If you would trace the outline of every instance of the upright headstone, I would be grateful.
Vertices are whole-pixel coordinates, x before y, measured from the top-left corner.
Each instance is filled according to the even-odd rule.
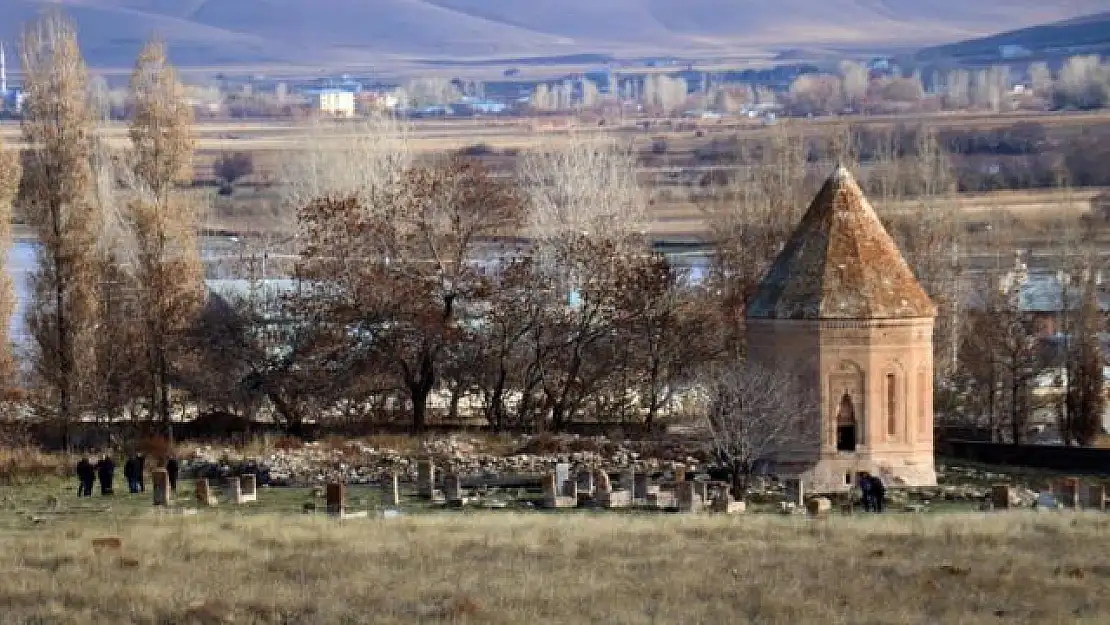
[[[582,469],[577,473],[576,482],[577,492],[587,496],[591,496],[595,493],[594,475],[593,471],[586,469]]]
[[[383,481],[384,492],[383,495],[383,500],[385,504],[397,508],[400,504],[399,481],[399,473],[393,470]]]
[[[555,477],[557,485],[560,490],[564,489],[565,482],[569,481],[571,476],[570,477],[571,465],[568,463],[557,463],[555,466]]]
[[[618,487],[619,490],[627,491],[631,493],[635,490],[634,488],[636,472],[634,468],[626,468],[621,471],[619,476]]]
[[[461,503],[464,499],[460,476],[455,473],[447,473],[444,478],[444,496],[449,503]]]
[[[432,499],[435,491],[435,466],[431,459],[426,458],[419,460],[417,467],[417,484],[418,494],[421,498],[428,499]]]
[[[1054,494],[1061,506],[1073,508],[1077,508],[1079,504],[1080,485],[1078,479],[1074,477],[1067,477],[1057,481],[1054,487]]]
[[[709,493],[710,490],[708,481],[698,480],[693,482],[695,495],[700,499],[703,505],[710,500]]]
[[[243,504],[242,487],[240,478],[232,476],[227,479],[227,491],[228,499],[231,503],[238,504]]]
[[[676,483],[675,496],[678,509],[682,512],[697,512],[700,506],[700,500],[696,494],[693,482],[687,481],[680,481]]]
[[[218,501],[211,489],[207,478],[198,478],[195,482],[195,495],[198,506],[203,507],[213,507],[217,505]]]
[[[1012,494],[1010,485],[1006,484],[996,484],[992,486],[991,497],[991,503],[994,509],[999,510],[1009,509],[1011,506]]]
[[[164,468],[152,469],[153,495],[153,505],[158,506],[169,506],[172,502],[172,493],[170,488],[168,472]]]
[[[784,484],[785,488],[785,501],[789,503],[793,503],[796,507],[800,508],[804,505],[805,497],[803,484],[801,480],[796,478],[790,478],[785,480]]]
[[[597,493],[603,493],[608,494],[613,492],[611,480],[607,472],[601,469],[599,469],[596,474],[594,481],[595,488]]]
[[[633,500],[645,500],[648,495],[648,489],[650,482],[649,474],[641,473],[636,473],[634,476],[633,489]]]
[[[332,482],[327,485],[326,490],[326,509],[329,516],[341,517],[346,513],[347,499],[347,493],[346,484],[338,482]]]
[[[560,494],[558,480],[558,472],[543,475],[542,482],[544,508],[556,508]]]
[[[1084,484],[1081,493],[1081,504],[1083,508],[1105,511],[1106,507],[1106,496],[1104,484]]]
[[[241,490],[241,502],[250,502],[257,501],[258,496],[257,489],[257,479],[255,474],[245,474],[240,476]]]
[[[677,482],[681,482],[686,481],[686,471],[685,467],[681,466],[676,468],[674,474],[674,480]]]
[[[562,496],[577,501],[578,493],[577,484],[576,480],[569,479],[562,483],[563,493],[562,491]]]

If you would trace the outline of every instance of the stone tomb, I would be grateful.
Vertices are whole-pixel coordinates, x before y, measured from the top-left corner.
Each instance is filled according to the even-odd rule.
[[[735,501],[727,489],[721,489],[712,500],[710,510],[715,513],[728,514],[743,514],[746,510],[746,503],[742,501]]]
[[[459,475],[454,473],[447,473],[444,478],[444,483],[443,492],[448,504],[458,506],[465,505],[468,499],[461,485],[461,479]]]
[[[155,469],[151,471],[153,486],[153,505],[158,506],[168,506],[173,504],[173,495],[170,488],[168,472],[163,468]]]
[[[595,493],[594,472],[588,469],[583,469],[578,472],[576,476],[576,486],[578,496],[588,499],[593,497]]]
[[[675,483],[675,496],[678,509],[681,512],[697,512],[702,509],[703,501],[697,492],[695,486],[695,482],[689,481],[680,481]]]
[[[576,482],[568,479],[560,484],[558,481],[558,472],[545,475],[543,479],[543,504],[545,508],[553,509],[562,508],[575,508],[578,504]]]
[[[650,478],[647,474],[637,473],[633,477],[633,501],[643,501],[647,499],[650,482]]]
[[[218,504],[218,500],[210,486],[207,478],[198,478],[195,482],[195,495],[198,506],[203,507],[214,507]]]
[[[368,516],[368,511],[350,512],[347,511],[347,488],[346,484],[338,482],[328,483],[326,490],[326,509],[329,516],[340,519],[363,518]]]
[[[632,491],[628,489],[617,490],[613,490],[609,475],[604,470],[599,470],[596,477],[596,488],[595,501],[601,506],[605,508],[620,508],[632,506]]]

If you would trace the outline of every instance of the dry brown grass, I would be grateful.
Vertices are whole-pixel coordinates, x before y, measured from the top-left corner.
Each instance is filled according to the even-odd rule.
[[[1006,623],[1108,622],[1110,618],[1110,516],[1048,513],[833,518],[825,521],[771,517],[688,517],[593,515],[444,515],[337,523],[320,518],[236,517],[226,514],[134,522],[125,527],[67,524],[0,535],[0,602],[3,623],[399,623],[422,622],[518,623]],[[122,549],[93,548],[93,539],[122,536]]]
[[[64,454],[48,453],[32,447],[0,447],[0,486],[9,485],[34,481],[47,477],[62,477],[72,475],[78,458]]]

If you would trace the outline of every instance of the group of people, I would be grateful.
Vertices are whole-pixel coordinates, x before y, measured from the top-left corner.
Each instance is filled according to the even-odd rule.
[[[861,492],[862,504],[865,511],[880,513],[882,512],[885,504],[885,486],[880,478],[865,472],[860,474],[859,481]]]
[[[91,497],[94,483],[99,480],[101,496],[112,496],[116,464],[110,455],[106,455],[94,465],[86,455],[76,464],[76,472],[79,482],[78,497]],[[127,482],[129,492],[133,494],[145,492],[145,458],[142,453],[130,455],[124,464],[124,477]],[[170,489],[176,491],[179,472],[179,467],[176,458],[170,456],[165,463]]]

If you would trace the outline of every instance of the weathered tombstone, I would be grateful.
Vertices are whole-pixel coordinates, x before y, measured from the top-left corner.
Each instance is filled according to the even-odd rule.
[[[1104,485],[1100,484],[1084,484],[1081,493],[1081,504],[1083,508],[1105,511],[1106,507],[1106,498]]]
[[[621,471],[619,477],[618,486],[619,490],[626,491],[633,494],[636,473],[634,468],[628,468]]]
[[[703,504],[708,503],[710,499],[709,494],[709,483],[705,481],[694,481],[694,491],[696,496],[700,499]]]
[[[152,470],[153,494],[153,505],[158,506],[169,506],[172,502],[172,493],[170,488],[168,472],[163,468]]]
[[[570,481],[570,475],[571,465],[568,463],[557,463],[555,466],[555,477],[558,488],[563,489],[565,482]]]
[[[198,478],[195,482],[195,494],[198,505],[202,507],[215,507],[219,502],[211,489],[207,478]]]
[[[821,497],[811,499],[806,502],[806,506],[808,513],[812,516],[827,516],[831,510],[832,504],[828,498]]]
[[[992,486],[991,497],[991,503],[994,509],[999,510],[1009,509],[1011,507],[1012,495],[1012,490],[1009,484],[996,484]]]
[[[563,482],[561,487],[557,480],[557,473],[549,473],[544,476],[542,481],[543,491],[543,504],[545,508],[565,508],[577,506],[576,483],[570,480]],[[566,492],[568,489],[573,492],[568,496]]]
[[[461,480],[458,474],[453,473],[445,474],[444,483],[444,494],[447,501],[453,504],[460,504],[464,502],[464,497],[461,485]]]
[[[245,474],[240,476],[241,490],[241,503],[257,501],[258,496],[257,491],[257,479],[255,474]]]
[[[576,477],[576,485],[578,493],[581,493],[588,497],[592,497],[595,491],[594,476],[594,472],[588,469],[584,469],[579,471]]]
[[[421,498],[428,499],[433,499],[435,488],[435,467],[434,462],[430,459],[426,458],[418,461],[417,468],[417,484],[418,494]]]
[[[633,491],[633,500],[643,500],[647,498],[650,479],[647,474],[639,473],[634,474]]]
[[[674,474],[674,480],[677,482],[682,482],[686,481],[686,471],[685,467],[681,466],[676,468]]]
[[[400,504],[399,481],[399,476],[396,471],[392,471],[389,476],[384,479],[383,484],[384,489],[383,500],[386,504],[397,508]]]
[[[796,478],[789,478],[784,481],[785,491],[785,501],[799,507],[803,506],[805,501],[804,494],[804,487],[802,481]]]
[[[1079,506],[1079,479],[1072,477],[1068,477],[1057,481],[1054,487],[1053,492],[1056,497],[1059,504],[1065,507],[1076,508]]]
[[[227,491],[228,499],[231,503],[238,504],[243,504],[241,481],[235,477],[229,477],[227,481]]]
[[[347,499],[347,491],[346,484],[338,482],[328,483],[326,489],[326,508],[328,516],[341,517],[346,513]]]
[[[613,491],[610,478],[606,471],[602,470],[598,470],[594,481],[595,485],[595,492],[600,493],[610,493]]]
[[[678,509],[682,512],[697,512],[700,507],[700,501],[695,491],[694,482],[684,481],[680,481],[676,483],[675,496]]]
[[[735,501],[726,489],[717,493],[713,499],[710,508],[712,512],[726,514],[743,514],[746,510],[746,504],[742,501]]]

